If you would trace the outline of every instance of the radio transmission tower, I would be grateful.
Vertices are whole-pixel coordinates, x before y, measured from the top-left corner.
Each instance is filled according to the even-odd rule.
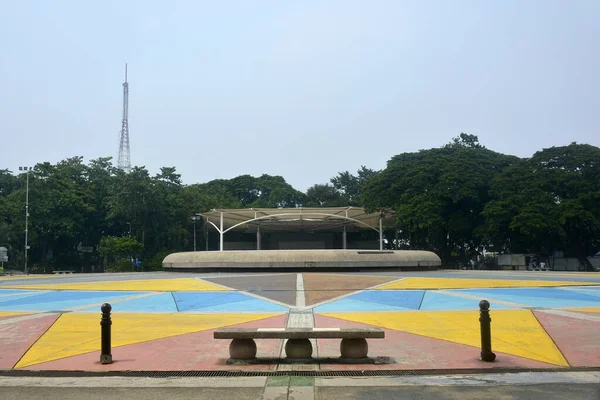
[[[123,84],[123,109],[122,126],[120,134],[120,139],[118,159],[117,167],[129,173],[131,169],[130,154],[129,130],[128,128],[128,99],[129,91],[127,79],[127,63],[125,66],[125,80]]]

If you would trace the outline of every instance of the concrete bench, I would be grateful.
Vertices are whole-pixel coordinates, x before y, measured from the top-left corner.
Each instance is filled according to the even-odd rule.
[[[368,349],[367,338],[385,338],[385,332],[378,328],[362,328],[358,329],[350,328],[221,328],[214,331],[214,339],[231,339],[229,350],[231,359],[238,360],[250,360],[256,357],[257,348],[254,339],[288,339],[285,348],[286,354],[289,359],[310,359],[312,355],[312,345],[309,339],[342,339],[340,349],[342,358],[359,359],[367,357]]]
[[[63,271],[53,271],[53,274],[73,274],[74,272],[75,271],[65,270]]]

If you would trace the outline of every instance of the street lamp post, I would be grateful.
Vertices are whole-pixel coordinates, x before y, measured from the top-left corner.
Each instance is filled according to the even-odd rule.
[[[29,215],[28,204],[29,180],[29,171],[33,168],[29,167],[19,167],[19,171],[26,171],[26,193],[25,218],[26,216],[25,223],[25,248],[24,257],[25,255],[24,273],[28,275],[28,252],[29,248],[28,243],[28,219]]]
[[[199,213],[195,213],[195,215],[191,217],[191,219],[193,222],[193,234],[194,240],[193,238],[194,246],[194,252],[197,251],[196,246],[196,222],[201,219],[201,217]]]

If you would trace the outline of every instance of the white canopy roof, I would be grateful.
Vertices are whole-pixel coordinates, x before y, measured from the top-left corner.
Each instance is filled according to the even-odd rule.
[[[382,216],[382,225],[384,230],[395,226],[395,215],[393,210],[384,209],[380,212],[367,214],[362,207],[342,207],[308,208],[258,208],[236,209],[214,209],[201,214],[207,221],[219,228],[221,215],[223,216],[223,230],[227,231],[233,229],[238,230],[255,231],[259,225],[262,232],[274,231],[340,231],[345,225],[347,231],[373,229],[379,232],[379,221]]]

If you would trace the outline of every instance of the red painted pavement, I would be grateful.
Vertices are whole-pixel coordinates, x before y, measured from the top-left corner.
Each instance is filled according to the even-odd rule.
[[[589,315],[600,316],[600,312],[589,312],[579,311],[571,310],[567,310],[565,311],[573,312],[584,315]]]
[[[10,323],[0,325],[0,369],[11,369],[20,360],[23,355],[38,339],[42,334],[46,332],[49,328],[58,318],[59,314],[48,315],[48,316]]]
[[[227,365],[226,361],[229,357],[229,349],[230,340],[213,340],[213,330],[199,332],[123,346],[112,349],[114,364],[104,365],[99,363],[100,352],[94,352],[39,364],[24,368],[31,370],[86,370],[101,371],[124,370],[181,371],[190,370],[270,370],[275,368],[275,364],[239,365]],[[277,339],[256,340],[258,350],[256,356],[274,358],[278,357],[282,341]],[[285,327],[287,315],[283,315],[232,326],[229,327],[256,328]]]
[[[385,339],[367,339],[369,346],[369,358],[390,357],[396,362],[392,364],[352,364],[348,365],[332,364],[321,364],[321,370],[353,370],[444,369],[493,368],[525,367],[546,368],[557,368],[554,365],[496,352],[497,358],[493,363],[479,361],[480,349],[473,347],[399,331],[385,329]],[[316,314],[315,319],[315,326],[320,327],[360,328],[373,326]],[[317,343],[319,357],[338,358],[340,354],[340,340],[328,339],[319,339]]]
[[[595,322],[551,314],[539,311],[534,311],[534,314],[545,330],[549,334],[561,351],[571,366],[585,366],[596,367],[600,366],[600,322]]]
[[[1,321],[13,318],[20,317],[23,315],[14,315],[12,316],[0,316],[0,321]]]

